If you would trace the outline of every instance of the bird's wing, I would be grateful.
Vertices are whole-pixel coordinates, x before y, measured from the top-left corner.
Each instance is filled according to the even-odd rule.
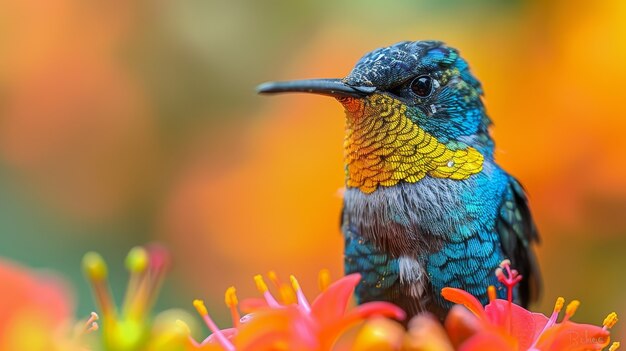
[[[496,229],[499,235],[504,253],[511,260],[512,266],[524,277],[520,285],[520,301],[522,305],[527,306],[531,302],[536,300],[540,291],[541,281],[538,267],[532,247],[532,243],[539,242],[539,236],[528,205],[528,201],[523,188],[519,182],[514,178],[510,176],[510,181],[503,201],[500,207],[499,215],[496,223]]]

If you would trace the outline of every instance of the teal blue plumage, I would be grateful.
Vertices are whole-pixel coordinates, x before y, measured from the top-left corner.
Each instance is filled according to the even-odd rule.
[[[403,183],[388,188],[380,187],[370,195],[360,194],[358,189],[347,188],[342,226],[345,239],[345,273],[360,272],[364,278],[355,292],[360,301],[387,300],[396,303],[412,314],[426,309],[443,316],[451,305],[441,297],[440,292],[443,287],[455,287],[464,289],[480,299],[482,303],[488,303],[487,286],[494,285],[499,297],[505,297],[506,292],[495,276],[495,270],[504,259],[511,259],[513,266],[526,277],[515,293],[515,300],[525,306],[538,294],[539,276],[531,246],[538,238],[528,206],[525,194],[519,182],[499,167],[493,158],[494,144],[488,129],[491,123],[481,99],[482,87],[458,52],[438,42],[405,42],[367,54],[344,81],[359,86],[371,84],[406,103],[409,118],[450,148],[475,147],[484,157],[483,171],[464,180],[425,178],[413,184]],[[414,95],[407,84],[413,76],[428,75],[436,79],[448,74],[460,83],[445,85],[425,99],[420,98],[415,103]],[[402,232],[411,237],[418,236],[422,243],[412,252],[400,252],[389,248],[398,246],[390,242],[398,238],[377,239],[381,232],[390,231]],[[364,206],[388,212],[390,201],[398,201],[396,213],[386,214],[382,219],[376,210],[368,212],[369,218],[362,218]],[[401,279],[401,259],[420,267],[407,279]],[[437,196],[437,192],[446,192],[445,196]],[[368,221],[381,223],[372,226]]]

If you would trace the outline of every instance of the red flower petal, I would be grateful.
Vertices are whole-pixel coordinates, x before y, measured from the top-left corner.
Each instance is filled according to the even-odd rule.
[[[360,274],[354,273],[343,277],[332,284],[314,300],[311,306],[311,314],[316,321],[321,325],[325,325],[333,323],[340,319],[344,314],[346,310],[348,302],[356,286],[361,278]]]
[[[316,329],[313,321],[295,305],[290,305],[283,308],[267,308],[258,310],[252,319],[248,322],[242,325],[238,333],[233,339],[234,344],[238,350],[252,350],[256,351],[285,349],[292,350],[318,350],[318,342],[315,333]]]
[[[33,345],[32,340],[43,349],[52,349],[55,342],[56,328],[71,319],[73,309],[71,292],[64,281],[59,277],[47,273],[43,274],[20,266],[14,263],[0,259],[0,350],[16,350],[25,349]]]
[[[323,350],[324,349],[333,345],[339,335],[349,327],[372,316],[376,316],[391,317],[402,321],[406,316],[404,310],[390,303],[381,301],[375,301],[362,304],[349,311],[337,319],[325,324],[318,324],[320,328],[319,337]]]
[[[601,350],[610,343],[609,331],[597,326],[586,324],[580,324],[569,321],[555,325],[542,334],[537,344],[537,348],[541,350],[558,350],[571,351],[594,350]]]
[[[346,326],[353,323],[372,316],[378,316],[391,317],[400,320],[404,320],[406,317],[406,312],[394,304],[382,301],[376,301],[374,302],[369,302],[358,306],[344,314],[343,318],[341,320],[341,324],[346,325]]]
[[[446,287],[442,289],[441,294],[445,299],[451,302],[458,304],[462,304],[478,317],[483,320],[486,320],[486,315],[482,305],[477,298],[472,295],[464,290],[455,288]]]
[[[516,304],[507,302],[507,300],[497,299],[485,306],[485,312],[493,324],[504,328],[508,331],[508,324],[507,319],[510,312],[510,334],[513,338],[517,339],[521,350],[526,350],[531,346],[535,339],[543,329],[549,319],[541,314],[531,312]]]

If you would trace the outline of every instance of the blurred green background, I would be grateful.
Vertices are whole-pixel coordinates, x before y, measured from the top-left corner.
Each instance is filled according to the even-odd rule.
[[[486,90],[485,102],[494,123],[498,162],[525,184],[543,240],[538,250],[545,285],[540,311],[549,312],[557,295],[583,301],[575,320],[598,324],[609,311],[626,312],[622,268],[626,266],[626,138],[622,137],[626,122],[624,86],[626,79],[626,3],[622,1],[378,1],[109,1],[51,0],[45,1],[0,1],[0,256],[37,268],[53,269],[65,275],[77,292],[77,313],[82,316],[94,308],[79,266],[84,251],[97,250],[109,261],[114,294],[121,299],[126,278],[122,259],[132,246],[152,241],[162,242],[172,250],[174,263],[158,307],[191,307],[192,298],[204,297],[220,323],[228,321],[226,308],[222,306],[224,288],[236,284],[241,297],[255,295],[252,275],[273,269],[282,275],[297,274],[305,290],[315,291],[317,270],[328,267],[336,279],[342,272],[342,243],[338,223],[341,200],[337,193],[343,185],[342,158],[343,112],[337,102],[312,96],[258,97],[253,88],[265,80],[345,76],[362,53],[403,40],[438,39],[460,49]],[[624,336],[623,322],[616,329]]]

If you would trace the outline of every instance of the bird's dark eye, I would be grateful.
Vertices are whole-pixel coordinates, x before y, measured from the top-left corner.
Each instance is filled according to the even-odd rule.
[[[425,75],[423,75],[416,78],[412,81],[410,86],[412,91],[419,97],[426,97],[430,95],[432,91],[432,77]]]

